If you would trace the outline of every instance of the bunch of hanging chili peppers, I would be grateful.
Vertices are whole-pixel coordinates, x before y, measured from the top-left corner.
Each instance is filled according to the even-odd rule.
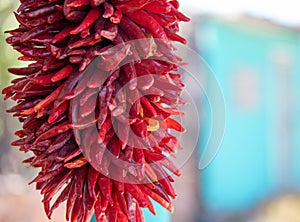
[[[180,172],[166,156],[175,152],[179,146],[177,138],[170,134],[170,129],[182,132],[184,128],[170,116],[182,114],[177,108],[185,102],[180,97],[183,87],[180,74],[176,74],[181,60],[174,55],[171,62],[158,59],[158,55],[173,55],[173,50],[170,40],[186,43],[184,39],[178,35],[178,22],[190,20],[178,11],[179,3],[175,0],[20,0],[21,4],[15,15],[20,24],[18,28],[7,32],[11,35],[6,41],[22,54],[19,60],[32,62],[25,68],[10,68],[9,72],[20,77],[13,80],[10,86],[4,89],[5,99],[10,98],[18,103],[9,110],[24,126],[14,134],[21,138],[11,144],[20,147],[21,151],[34,153],[32,157],[23,162],[40,169],[38,176],[32,181],[44,197],[43,202],[46,214],[50,218],[52,213],[61,203],[66,201],[66,221],[89,221],[94,212],[98,221],[135,221],[144,221],[141,208],[148,208],[154,215],[155,213],[150,197],[172,213],[173,209],[170,198],[175,198],[176,194],[171,184],[173,179],[167,170],[179,176]],[[89,134],[89,125],[81,126],[84,136],[88,136],[92,152],[97,152],[98,146],[106,147],[105,152],[111,152],[115,158],[119,158],[128,163],[137,163],[140,167],[131,170],[115,165],[108,155],[97,156],[101,168],[106,170],[100,172],[92,166],[80,148],[81,144],[75,137],[70,100],[78,98],[81,117],[87,122],[95,119],[95,111],[98,134]],[[154,144],[150,148],[146,146],[142,149],[127,145],[132,135],[122,132],[122,141],[112,124],[114,120],[120,133],[125,124],[129,124],[132,131],[143,141],[147,140]],[[116,69],[102,82],[97,80],[101,74],[101,69],[108,70],[115,68],[111,64],[120,64],[124,58],[132,56],[139,57],[139,53],[144,54],[142,58]],[[86,71],[95,58],[101,56],[108,62],[94,70],[99,71],[97,79],[92,77]],[[109,174],[109,168],[120,168],[120,172],[129,177],[132,183],[112,179]],[[118,90],[130,81],[130,90],[122,94],[122,110],[115,101]],[[139,43],[139,49],[132,45],[128,48],[126,43],[137,38]],[[124,44],[124,49],[109,54],[112,47]],[[129,113],[130,122],[123,121],[122,114],[126,108]],[[143,94],[147,92],[136,101],[132,101],[132,96]],[[145,76],[147,81],[134,81],[139,76]],[[98,103],[91,102],[96,95]],[[152,54],[156,43],[156,53]]]

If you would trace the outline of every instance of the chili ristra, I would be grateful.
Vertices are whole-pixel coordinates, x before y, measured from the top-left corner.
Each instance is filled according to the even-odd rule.
[[[155,211],[151,199],[157,202],[169,211],[173,212],[171,199],[176,197],[171,173],[177,176],[182,175],[167,155],[173,155],[180,146],[176,137],[169,130],[184,131],[180,123],[170,117],[184,115],[177,108],[185,103],[180,97],[184,85],[181,80],[181,74],[176,73],[182,61],[175,55],[171,41],[186,43],[185,39],[178,35],[178,22],[189,22],[188,18],[178,11],[178,0],[38,0],[20,0],[20,5],[15,15],[20,27],[6,32],[10,35],[5,41],[21,54],[19,60],[31,62],[27,67],[8,69],[10,73],[17,76],[2,92],[5,98],[15,100],[17,104],[9,110],[23,124],[22,129],[14,133],[20,138],[11,144],[18,147],[24,152],[31,152],[33,156],[23,161],[40,170],[39,174],[32,181],[43,196],[43,203],[46,214],[50,219],[53,212],[61,203],[66,202],[66,220],[74,222],[87,222],[94,213],[98,222],[140,222],[144,220],[141,208],[147,208],[155,215]],[[128,58],[132,58],[127,64],[119,65]],[[119,51],[113,49],[120,46]],[[73,100],[79,101],[72,105]],[[85,145],[89,149],[82,149]],[[136,44],[130,43],[136,40]]]

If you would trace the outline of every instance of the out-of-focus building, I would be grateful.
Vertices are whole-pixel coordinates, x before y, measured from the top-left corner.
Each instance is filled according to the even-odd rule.
[[[226,106],[226,130],[221,148],[217,156],[209,166],[201,172],[201,191],[202,201],[208,214],[219,216],[244,212],[254,208],[258,204],[271,197],[300,190],[300,164],[299,160],[300,152],[300,86],[300,32],[295,28],[280,26],[269,21],[247,16],[232,18],[201,16],[197,21],[195,26],[195,39],[198,51],[214,71],[224,94]],[[209,131],[211,122],[203,116],[203,130]],[[203,133],[201,139],[202,147],[206,142],[208,133]],[[210,219],[207,221],[218,221]]]

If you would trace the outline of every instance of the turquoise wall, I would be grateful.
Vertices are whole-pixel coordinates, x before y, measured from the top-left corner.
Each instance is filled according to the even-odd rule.
[[[202,20],[197,27],[196,38],[199,52],[209,64],[216,75],[224,94],[226,106],[226,129],[224,139],[219,153],[213,163],[201,173],[203,203],[209,210],[218,212],[239,211],[250,208],[266,198],[284,191],[295,190],[300,184],[300,164],[297,160],[300,154],[299,140],[300,124],[300,119],[297,114],[300,106],[296,98],[300,98],[299,88],[300,40],[298,32],[290,29],[254,20],[234,21],[229,21],[207,18]],[[204,132],[201,140],[200,151],[207,140],[210,123],[207,119],[203,119]],[[203,116],[209,116],[208,107],[206,109],[207,114]]]

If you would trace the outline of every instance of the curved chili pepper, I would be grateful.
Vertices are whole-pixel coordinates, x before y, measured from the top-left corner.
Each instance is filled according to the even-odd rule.
[[[130,12],[126,13],[126,15],[136,23],[140,25],[145,28],[149,29],[154,37],[163,40],[167,41],[168,39],[165,32],[164,31],[163,27],[153,18],[150,14],[143,10],[136,10],[138,11]]]
[[[86,17],[85,18],[79,26],[69,33],[74,35],[79,33],[84,30],[85,30],[93,24],[98,18],[102,13],[102,10],[99,8],[95,8],[91,10],[90,10]]]

